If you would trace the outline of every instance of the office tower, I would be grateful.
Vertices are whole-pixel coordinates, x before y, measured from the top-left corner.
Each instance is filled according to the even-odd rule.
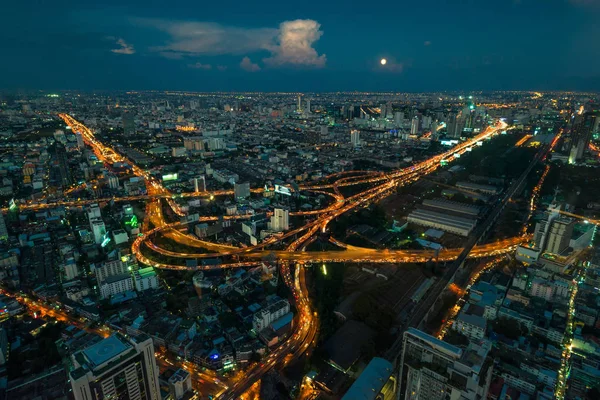
[[[300,112],[302,111],[302,98],[300,94],[298,94],[297,97],[297,111]]]
[[[0,212],[0,241],[3,240],[7,240],[8,238],[8,233],[6,225],[4,218],[3,213]]]
[[[98,205],[99,204],[92,204],[86,209],[88,218],[89,222],[90,221],[95,218],[101,218],[101,211]]]
[[[158,377],[159,372],[155,359],[152,339],[144,334],[127,338],[119,334],[115,334],[72,355],[73,368],[69,373],[72,391],[75,400],[127,399],[134,400],[157,400],[161,399]]]
[[[361,142],[360,141],[360,131],[356,130],[351,130],[351,142],[354,147],[359,147]]]
[[[597,112],[586,112],[582,114],[577,114],[574,116],[571,130],[571,147],[569,157],[569,163],[575,163],[582,160],[585,152],[589,145],[592,134],[596,128],[597,131],[600,118]]]
[[[395,112],[394,115],[394,124],[398,127],[401,125],[404,118],[404,114],[401,112]]]
[[[556,254],[560,254],[568,248],[569,246],[575,224],[573,219],[565,217],[559,217],[554,220],[551,225],[548,234],[548,239],[544,251],[548,253]]]
[[[248,182],[244,182],[246,183],[239,183],[234,184],[234,197],[236,200],[241,199],[245,199],[250,197],[250,186]]]
[[[419,121],[418,116],[414,116],[411,122],[411,135],[415,135],[418,133],[419,129]]]
[[[79,149],[83,149],[85,146],[84,140],[82,134],[78,132],[75,133],[76,138],[77,146]]]
[[[125,112],[122,117],[122,120],[124,132],[125,135],[133,135],[136,133],[135,128],[135,123],[133,114],[129,112]]]
[[[306,110],[305,108],[306,113],[310,114],[311,112],[311,101],[312,100],[308,99],[306,101]]]
[[[100,244],[103,242],[106,232],[105,224],[101,218],[94,218],[90,220],[90,225],[93,235],[95,244]]]
[[[270,225],[270,229],[277,232],[284,231],[289,229],[289,210],[281,208],[275,208],[273,216],[271,218]]]
[[[488,354],[491,349],[491,343],[485,340],[470,343],[465,350],[438,339],[414,328],[409,328],[404,334],[403,348],[401,357],[400,372],[401,392],[406,400],[434,400],[457,399],[467,400],[486,399],[492,375],[493,363],[488,358]]]
[[[180,368],[169,378],[168,382],[169,386],[169,390],[174,399],[175,400],[179,400],[183,399],[186,394],[192,391],[191,374],[185,370]]]
[[[194,191],[197,192],[202,192],[206,191],[206,185],[205,176],[203,175],[197,178],[194,178]]]
[[[535,247],[541,251],[545,251],[546,244],[548,237],[549,232],[552,225],[553,221],[559,217],[560,205],[555,204],[551,204],[545,214],[543,218],[536,224],[534,236],[534,243]]]

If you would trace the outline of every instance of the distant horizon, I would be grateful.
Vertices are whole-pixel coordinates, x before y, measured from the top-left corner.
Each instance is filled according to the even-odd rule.
[[[90,3],[68,0],[8,3],[0,17],[0,53],[5,61],[0,66],[0,88],[15,90],[163,90],[257,92],[330,92],[347,91],[370,92],[422,92],[478,90],[491,91],[600,91],[600,53],[596,51],[595,38],[600,37],[600,2],[595,0],[522,0],[449,2],[438,0],[411,1],[403,0],[365,7],[339,0],[323,1],[305,0],[301,7],[273,0],[264,0],[257,4],[235,0],[223,4],[214,2],[200,4],[191,0],[175,0],[167,4],[135,0],[100,0]]]

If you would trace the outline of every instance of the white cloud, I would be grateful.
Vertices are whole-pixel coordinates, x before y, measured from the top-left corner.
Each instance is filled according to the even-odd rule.
[[[150,50],[168,58],[179,58],[187,56],[214,55],[244,55],[260,52],[267,52],[272,55],[263,60],[270,66],[295,65],[321,67],[325,65],[326,55],[319,55],[312,46],[323,35],[319,23],[313,20],[303,20],[285,21],[280,24],[279,28],[247,28],[226,26],[214,23],[203,22],[173,21],[158,19],[134,19],[138,25],[149,27],[165,32],[169,37],[166,44],[150,48]]]
[[[135,50],[133,46],[125,42],[125,40],[121,38],[119,38],[116,43],[116,44],[120,46],[120,47],[116,49],[112,49],[111,52],[119,54],[125,54],[130,55],[135,53]]]
[[[164,55],[168,54],[185,56],[236,54],[243,54],[263,50],[267,50],[274,45],[274,38],[277,34],[277,30],[269,28],[255,28],[251,29],[225,26],[216,23],[198,22],[172,21],[157,19],[137,19],[138,24],[155,28],[168,34],[171,39],[164,45],[154,47],[150,49]]]
[[[196,69],[210,70],[213,67],[209,64],[203,64],[199,62],[195,62],[197,63],[187,65],[191,68]]]
[[[272,50],[273,56],[264,60],[267,64],[275,66],[289,64],[322,67],[326,64],[326,55],[319,55],[316,50],[312,47],[315,42],[319,40],[323,33],[320,29],[320,24],[313,20],[299,20],[287,21],[280,24],[278,40],[279,42],[277,47]]]
[[[255,72],[261,70],[261,67],[257,64],[252,62],[250,58],[246,56],[242,60],[240,64],[240,67],[245,70],[251,72]]]

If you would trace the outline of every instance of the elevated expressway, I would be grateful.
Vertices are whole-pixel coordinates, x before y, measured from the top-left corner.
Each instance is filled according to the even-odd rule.
[[[234,194],[231,190],[173,195],[148,173],[97,140],[91,130],[67,114],[59,115],[73,131],[80,132],[86,143],[91,146],[99,160],[110,163],[127,162],[132,166],[132,173],[147,180],[148,195],[105,199],[117,201],[148,200],[144,229],[155,226],[138,237],[132,245],[132,250],[140,262],[158,268],[177,270],[190,270],[186,266],[161,263],[146,257],[140,249],[144,246],[163,255],[181,259],[232,256],[238,261],[206,268],[232,268],[256,264],[260,258],[274,254],[280,262],[281,276],[290,289],[298,311],[292,334],[285,342],[276,348],[260,363],[255,363],[245,370],[245,374],[218,397],[228,399],[237,399],[268,371],[272,368],[285,364],[309,351],[315,342],[318,331],[318,317],[309,300],[304,268],[295,268],[292,276],[291,263],[300,264],[319,261],[376,262],[424,261],[436,255],[432,252],[378,250],[355,247],[336,242],[345,249],[341,251],[317,252],[302,251],[319,231],[325,232],[329,223],[342,214],[387,196],[398,186],[409,184],[434,171],[445,161],[451,161],[480,142],[506,128],[506,124],[500,122],[495,126],[441,154],[407,168],[388,173],[368,171],[356,172],[350,171],[332,175],[323,179],[324,183],[300,186],[301,190],[315,191],[334,197],[334,201],[325,209],[295,213],[300,216],[315,217],[304,225],[276,237],[272,237],[257,246],[242,248],[203,241],[179,231],[187,225],[181,222],[167,223],[162,214],[160,199],[165,199],[178,216],[185,215],[173,199],[177,197],[212,197]],[[192,248],[201,248],[212,253],[180,253],[170,252],[155,245],[151,240],[158,235],[162,235]],[[496,254],[512,248],[524,239],[515,238],[480,246],[472,253],[483,257]],[[63,201],[21,205],[22,209],[41,209],[59,206],[80,207],[85,204],[99,202],[103,199],[80,201]],[[341,194],[340,187],[361,184],[372,185],[354,196],[346,198]],[[462,249],[442,250],[438,255],[439,259],[452,259],[459,255]],[[269,251],[266,247],[292,239],[285,251]],[[217,221],[218,216],[200,217],[200,221]],[[254,188],[252,193],[261,193],[264,188]],[[228,218],[249,218],[249,216],[233,216]],[[336,179],[332,184],[326,181]]]

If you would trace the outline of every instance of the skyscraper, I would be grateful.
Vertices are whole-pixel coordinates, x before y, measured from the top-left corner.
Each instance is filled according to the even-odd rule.
[[[8,239],[8,233],[4,218],[3,214],[1,212],[0,215],[0,241]]]
[[[135,123],[133,114],[129,112],[125,112],[122,117],[122,120],[124,132],[125,135],[134,135],[136,131],[135,128]]]
[[[270,229],[277,232],[284,231],[289,229],[289,210],[281,208],[275,208],[273,216],[271,218]]]
[[[419,129],[419,120],[418,116],[414,116],[411,122],[411,133],[412,135],[416,135],[418,133]]]
[[[493,364],[488,358],[488,354],[491,349],[491,343],[485,340],[470,343],[466,349],[459,348],[416,329],[410,327],[404,334],[404,341],[400,368],[401,392],[406,400],[435,400],[456,399],[473,400],[486,398],[491,380]]]
[[[79,149],[83,149],[85,146],[84,140],[82,134],[78,132],[75,133],[76,138],[77,146]]]
[[[309,114],[311,111],[311,101],[312,100],[308,99],[306,101],[306,107],[305,112]]]
[[[299,94],[297,96],[297,111],[300,112],[302,111],[302,96],[303,95]]]
[[[569,163],[575,163],[582,160],[585,152],[589,145],[592,134],[594,130],[598,130],[598,126],[600,122],[599,116],[597,112],[586,112],[582,114],[577,114],[574,116],[571,130],[571,147],[569,155]]]
[[[236,200],[241,199],[245,199],[249,197],[250,197],[250,186],[248,182],[244,182],[246,183],[239,183],[234,184],[234,196]]]
[[[351,142],[354,147],[359,147],[361,142],[360,141],[360,131],[356,130],[351,130]]]
[[[133,336],[128,339],[120,334],[115,334],[72,355],[73,369],[68,373],[75,400],[122,399],[141,400],[157,400],[161,399],[158,377],[159,372],[155,359],[152,339],[146,335]]]

